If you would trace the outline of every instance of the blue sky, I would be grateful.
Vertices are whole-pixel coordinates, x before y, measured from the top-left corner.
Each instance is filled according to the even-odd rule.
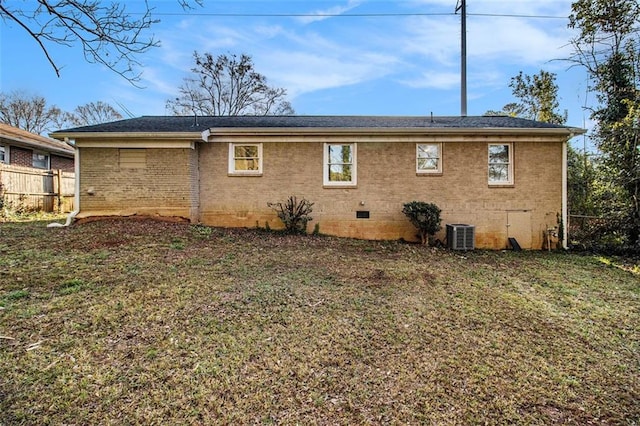
[[[287,89],[290,102],[298,115],[460,115],[460,15],[453,15],[457,0],[426,0],[386,1],[372,0],[224,1],[204,0],[204,6],[185,13],[176,0],[148,1],[155,9],[155,17],[162,20],[150,30],[162,45],[140,57],[143,88],[137,88],[99,65],[86,63],[79,47],[52,46],[50,55],[63,69],[59,79],[33,40],[15,24],[0,21],[0,91],[22,90],[42,96],[65,111],[96,100],[104,101],[116,107],[123,106],[134,116],[166,114],[165,101],[175,96],[178,87],[193,65],[193,52],[249,54],[253,58],[256,70],[266,76],[270,84]],[[558,74],[561,108],[568,110],[570,126],[590,127],[583,105],[593,101],[593,95],[588,95],[586,73],[562,60],[571,54],[570,39],[575,33],[566,26],[572,0],[467,0],[468,115],[479,115],[513,101],[508,81],[520,71],[533,75],[543,69]],[[126,1],[130,11],[139,10],[144,3],[138,1]],[[4,0],[9,4],[20,0]]]

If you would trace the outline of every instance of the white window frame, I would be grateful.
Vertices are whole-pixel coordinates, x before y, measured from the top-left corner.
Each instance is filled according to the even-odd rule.
[[[416,143],[416,174],[442,174],[442,143]],[[437,167],[434,169],[420,169],[420,158],[431,158],[429,157],[420,157],[420,147],[426,145],[436,146],[437,150]]]
[[[355,187],[357,184],[357,143],[324,143],[323,164],[323,185],[329,187]],[[330,181],[330,168],[332,164],[337,165],[338,163],[330,163],[329,150],[331,146],[350,146],[352,156],[350,165],[351,165],[351,181]],[[339,163],[345,165],[350,163]]]
[[[510,143],[489,143],[487,149],[487,177],[489,186],[505,186],[514,184],[514,169],[513,165],[514,161],[513,150],[513,143],[509,142]],[[491,158],[490,151],[492,146],[508,146],[508,153],[507,174],[508,172],[507,180],[503,181],[491,181],[491,174],[489,170],[492,164],[506,164],[504,163],[492,163]]]
[[[8,146],[4,145],[0,145],[0,151],[2,154],[0,159],[0,163],[7,164],[9,164],[9,151]]]
[[[229,175],[240,176],[261,176],[263,172],[263,143],[229,143],[228,166],[228,171]],[[235,146],[253,146],[258,148],[258,170],[236,170],[235,167]]]
[[[46,170],[50,169],[50,161],[51,159],[49,154],[47,153],[42,152],[38,151],[33,151],[32,154],[32,167],[35,168]],[[40,167],[35,165],[35,158],[37,155],[41,155],[45,157],[46,161],[45,167]]]

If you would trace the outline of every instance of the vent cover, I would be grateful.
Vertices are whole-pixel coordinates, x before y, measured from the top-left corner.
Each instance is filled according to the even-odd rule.
[[[454,250],[474,250],[475,246],[475,228],[473,225],[463,224],[446,224],[447,248]]]

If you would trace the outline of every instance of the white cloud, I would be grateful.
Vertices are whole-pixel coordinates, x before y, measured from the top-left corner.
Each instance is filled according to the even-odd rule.
[[[216,20],[214,26],[209,18],[189,17],[161,34],[163,45],[159,62],[145,70],[145,84],[157,92],[171,96],[193,65],[192,53],[247,53],[253,57],[257,71],[265,75],[272,85],[286,88],[291,99],[316,91],[391,79],[412,88],[424,89],[453,90],[460,85],[460,18],[452,14],[456,2],[452,0],[407,1],[394,5],[409,13],[452,13],[450,15],[372,18],[348,18],[323,22],[327,15],[344,14],[358,6],[369,6],[373,3],[353,0],[341,5],[316,11],[317,16],[302,20],[297,18]],[[564,20],[484,16],[478,14],[566,15],[570,9],[570,0],[539,0],[533,1],[475,0],[467,7],[477,15],[470,15],[467,25],[468,59],[468,78],[471,97],[506,87],[515,67],[527,72],[527,67],[552,68],[546,61],[566,56],[569,33]]]
[[[431,89],[447,90],[459,87],[461,79],[459,72],[441,72],[433,70],[425,71],[419,78],[415,78],[411,80],[400,80],[401,83],[413,88],[422,89],[426,88]]]
[[[414,55],[434,61],[439,64],[445,66],[450,66],[458,62],[460,47],[460,33],[459,24],[456,24],[454,19],[448,18],[430,18],[421,17],[406,19],[405,32],[395,35],[395,41],[402,52],[409,57],[417,59]]]
[[[569,56],[569,52],[567,44],[570,32],[562,28],[535,25],[529,20],[514,18],[502,18],[490,19],[486,18],[475,20],[468,24],[467,43],[469,56],[486,62],[505,62],[523,64],[532,64],[543,63],[555,59],[565,58]]]
[[[359,52],[352,51],[348,52],[333,50],[323,52],[298,50],[294,51],[277,50],[266,55],[256,57],[257,68],[266,75],[273,84],[286,88],[292,98],[308,92],[351,85],[365,81],[382,77],[390,73],[396,59],[385,55]]]
[[[301,16],[297,18],[297,21],[303,24],[310,24],[310,23],[322,21],[331,17],[334,15],[341,15],[357,7],[364,2],[360,0],[349,0],[346,5],[339,6],[335,6],[322,10],[317,10],[308,14],[309,16]]]

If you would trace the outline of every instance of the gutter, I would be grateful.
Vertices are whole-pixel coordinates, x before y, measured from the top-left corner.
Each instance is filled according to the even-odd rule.
[[[206,140],[212,136],[255,135],[259,136],[266,135],[283,135],[287,136],[296,135],[412,135],[444,135],[448,134],[463,135],[542,135],[557,136],[562,135],[572,137],[582,129],[562,127],[554,128],[520,128],[498,127],[472,128],[450,127],[404,127],[400,128],[388,127],[345,127],[341,128],[333,127],[242,127],[225,128],[221,127],[208,129],[202,132],[202,139]]]
[[[179,139],[192,141],[195,140],[199,140],[201,136],[201,132],[174,132],[167,131],[163,132],[55,132],[51,133],[50,137],[60,140],[72,138],[83,139],[141,139],[162,140],[166,139],[173,140]]]
[[[575,135],[571,134],[564,142],[562,145],[562,219],[563,233],[562,246],[566,251],[568,248],[568,232],[569,226],[568,219],[569,221],[568,208],[568,146],[569,140]]]
[[[74,192],[75,190],[74,199],[74,209],[67,217],[66,222],[62,224],[55,222],[47,225],[48,228],[61,227],[67,227],[71,225],[80,211],[80,153],[79,148],[75,145],[74,152],[74,164],[75,184]]]

